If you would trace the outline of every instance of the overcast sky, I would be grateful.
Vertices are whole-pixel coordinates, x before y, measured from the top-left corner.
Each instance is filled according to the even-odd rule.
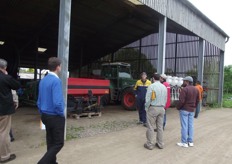
[[[215,23],[224,31],[230,36],[230,38],[229,42],[226,43],[225,58],[225,65],[232,65],[232,23],[231,19],[232,15],[232,9],[231,0],[189,0],[194,6],[195,6],[202,12],[210,19]]]

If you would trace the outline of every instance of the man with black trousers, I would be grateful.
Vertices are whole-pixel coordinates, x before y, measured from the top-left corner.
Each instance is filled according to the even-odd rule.
[[[11,115],[16,112],[15,111],[15,107],[16,108],[14,103],[12,94],[12,90],[16,90],[20,88],[20,83],[9,75],[7,75],[7,70],[6,72],[7,65],[7,61],[3,59],[0,59],[0,163],[6,163],[15,159],[16,155],[11,153],[10,148],[10,138],[9,134],[11,127]]]
[[[39,164],[57,164],[56,159],[57,161],[56,156],[59,151],[60,151],[64,144],[64,127],[65,123],[64,108],[64,100],[62,90],[62,83],[58,76],[61,70],[61,60],[55,57],[51,57],[48,61],[48,68],[50,72],[40,81],[39,88],[39,94],[37,104],[38,108],[41,115],[41,119],[46,128],[46,133],[47,151],[38,163]]]

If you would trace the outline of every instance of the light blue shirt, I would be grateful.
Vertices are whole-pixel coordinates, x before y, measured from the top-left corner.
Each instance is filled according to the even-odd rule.
[[[161,83],[159,82],[161,81],[156,81],[148,87],[146,95],[145,110],[149,110],[148,109],[151,105],[153,106],[157,106],[161,107],[161,106],[165,107],[167,99],[167,88]],[[155,93],[155,99],[153,100],[151,100],[152,96],[152,91],[156,92]]]

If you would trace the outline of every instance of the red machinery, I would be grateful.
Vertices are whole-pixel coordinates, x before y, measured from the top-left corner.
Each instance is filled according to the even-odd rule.
[[[106,95],[104,94],[109,94],[110,81],[108,80],[89,79],[81,78],[68,78],[68,99],[67,106],[68,114],[74,116],[78,118],[83,115],[87,115],[87,116],[91,117],[91,115],[96,114],[101,115],[101,96]]]

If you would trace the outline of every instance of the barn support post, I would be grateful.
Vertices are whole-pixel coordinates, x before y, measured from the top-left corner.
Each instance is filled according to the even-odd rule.
[[[157,73],[162,74],[165,72],[165,61],[166,45],[166,35],[167,21],[167,17],[163,16],[165,17],[160,18],[159,21],[159,31],[158,48],[158,58],[157,69]]]
[[[177,76],[177,60],[178,46],[178,34],[176,33],[175,47],[175,64],[174,71],[174,75]]]
[[[141,66],[142,52],[142,39],[140,39],[139,42],[139,58],[138,65],[138,69],[139,75],[142,71]],[[143,71],[144,71],[144,70],[143,69]]]
[[[224,51],[221,50],[220,52],[220,56],[219,71],[220,71],[219,78],[219,86],[218,99],[218,103],[221,107],[222,105],[223,100],[223,96],[224,80]]]
[[[201,83],[202,86],[203,84],[203,77],[204,67],[204,63],[205,47],[205,40],[204,40],[201,38],[200,37],[199,43],[199,47],[198,62],[198,81],[202,82]]]
[[[38,39],[36,39],[35,46],[35,56],[34,61],[35,59],[34,64],[34,81],[38,80],[37,79],[37,77],[38,71],[37,73],[38,65]]]
[[[71,10],[71,0],[60,0],[59,19],[59,26],[58,45],[58,58],[61,59],[61,68],[62,66],[60,77],[62,81],[63,92],[65,104],[65,120],[68,120],[67,119],[67,83],[69,60],[69,47],[70,29]],[[64,137],[66,141],[66,121],[65,122],[65,132]]]

